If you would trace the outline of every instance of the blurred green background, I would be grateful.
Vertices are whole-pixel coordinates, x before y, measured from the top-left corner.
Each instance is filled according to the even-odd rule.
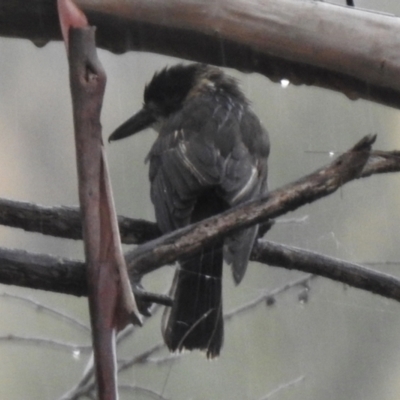
[[[279,296],[275,305],[267,308],[263,303],[247,314],[238,316],[226,324],[224,349],[220,358],[211,362],[199,353],[186,354],[176,363],[139,365],[120,376],[121,383],[137,384],[163,394],[167,399],[259,399],[281,386],[303,377],[302,381],[276,392],[273,399],[364,400],[399,400],[400,393],[400,304],[321,278],[311,281],[307,303],[298,299],[304,288],[297,287]],[[78,204],[74,145],[67,63],[63,43],[50,43],[40,50],[28,41],[0,38],[0,197],[51,205],[74,205]],[[352,102],[340,94],[308,87],[281,87],[256,74],[242,75],[235,71],[228,71],[241,80],[243,88],[270,134],[271,145],[269,185],[272,190],[298,178],[331,161],[329,152],[341,153],[366,134],[378,133],[376,149],[387,150],[400,149],[400,111],[362,101]],[[285,216],[268,234],[268,239],[301,247],[355,262],[379,263],[374,268],[399,276],[400,175],[393,174],[369,178],[349,184],[333,195]],[[0,344],[0,398],[12,400],[29,399],[57,399],[72,387],[84,370],[89,355],[26,343],[2,340]],[[118,56],[100,50],[99,55],[108,76],[102,119],[104,138],[141,106],[143,89],[155,71],[178,60],[145,53],[131,53]],[[154,220],[144,159],[156,136],[150,131],[106,147],[118,213],[133,217]],[[0,297],[0,336],[12,334],[33,337],[44,337],[72,344],[90,344],[90,337],[87,333],[16,300]],[[224,272],[224,309],[228,311],[286,283],[294,281],[305,274],[252,263],[241,286],[234,287],[229,269]],[[82,259],[82,243],[51,238],[0,227],[0,246]],[[22,294],[62,311],[88,324],[87,301],[83,299],[1,285],[0,293]],[[159,313],[119,349],[119,357],[127,359],[161,341]],[[173,268],[167,267],[145,278],[146,288],[164,293],[169,286]],[[400,3],[396,0],[354,0],[358,6],[400,15]],[[120,391],[122,399],[152,399],[149,394]],[[156,356],[167,356],[164,350]]]

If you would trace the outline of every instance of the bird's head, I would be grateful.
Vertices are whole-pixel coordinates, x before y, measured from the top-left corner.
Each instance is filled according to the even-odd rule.
[[[144,101],[142,109],[125,122],[110,135],[109,141],[115,141],[130,136],[147,128],[152,127],[158,131],[164,120],[177,111],[181,109],[185,100],[202,78],[202,77],[210,67],[204,64],[193,64],[187,65],[179,64],[172,67],[166,68],[155,74],[152,79],[146,86],[144,92]]]
[[[227,75],[220,68],[204,64],[195,63],[187,65],[179,64],[174,66],[165,68],[154,75],[151,81],[146,86],[144,92],[144,101],[142,109],[125,122],[110,135],[109,141],[114,141],[124,138],[151,127],[159,131],[165,119],[181,109],[187,100],[208,91],[223,93],[226,97],[235,98],[242,104],[248,103],[245,97],[241,91],[235,79]]]

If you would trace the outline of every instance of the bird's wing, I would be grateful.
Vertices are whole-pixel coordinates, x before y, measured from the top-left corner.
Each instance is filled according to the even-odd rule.
[[[257,117],[250,111],[243,115],[240,121],[240,140],[233,148],[226,162],[224,179],[222,183],[226,199],[231,206],[239,204],[267,194],[267,161],[269,153],[269,143],[268,134],[261,125]],[[234,280],[238,285],[244,276],[253,245],[258,232],[258,226],[256,225],[243,230],[237,231],[225,238],[224,251],[224,257],[227,263],[231,265]]]
[[[201,207],[200,201],[207,202],[208,199],[200,197],[210,189],[225,204],[225,208],[250,200],[265,192],[266,188],[267,160],[269,148],[268,138],[255,115],[249,109],[244,112],[220,106],[211,109],[212,102],[198,99],[188,104],[185,108],[167,121],[162,130],[149,155],[150,165],[151,195],[155,208],[157,221],[162,231],[167,232],[186,225],[201,218],[193,220],[193,214],[196,214],[196,207]],[[235,281],[239,282],[243,276],[248,257],[258,228],[251,228],[233,235],[225,241],[225,259],[232,264]],[[223,210],[220,205],[212,204],[205,206],[207,212],[202,214],[202,218],[217,214]]]
[[[162,231],[167,232],[189,224],[193,221],[193,211],[197,203],[198,197],[208,188],[216,187],[219,183],[222,160],[213,147],[205,143],[197,143],[194,133],[184,129],[174,130],[172,134],[160,136],[154,145],[150,154],[150,166],[151,196],[155,209],[157,221]]]

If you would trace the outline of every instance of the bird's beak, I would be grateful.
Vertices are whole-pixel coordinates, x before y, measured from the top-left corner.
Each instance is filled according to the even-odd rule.
[[[129,136],[139,132],[149,127],[157,121],[154,115],[148,108],[143,108],[120,126],[109,136],[108,140],[109,142],[121,139]]]

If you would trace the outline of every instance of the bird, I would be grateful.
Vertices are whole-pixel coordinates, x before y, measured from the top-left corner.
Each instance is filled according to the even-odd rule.
[[[196,63],[185,64],[179,63],[156,72],[150,82],[145,86],[143,107],[110,135],[109,142],[119,140],[151,127],[158,135],[145,161],[149,163],[150,195],[155,211],[156,221],[162,233],[167,233],[216,215],[238,205],[268,194],[267,175],[268,170],[267,163],[270,150],[269,136],[240,87],[239,82],[219,68],[208,64]],[[170,351],[200,350],[206,353],[207,358],[217,357],[220,353],[224,338],[222,299],[222,269],[224,260],[231,265],[234,282],[238,285],[244,276],[252,248],[258,232],[258,226],[252,226],[233,233],[202,248],[194,254],[181,257],[173,279],[171,294],[174,300],[171,308],[167,308],[163,316],[162,331],[164,340]]]

